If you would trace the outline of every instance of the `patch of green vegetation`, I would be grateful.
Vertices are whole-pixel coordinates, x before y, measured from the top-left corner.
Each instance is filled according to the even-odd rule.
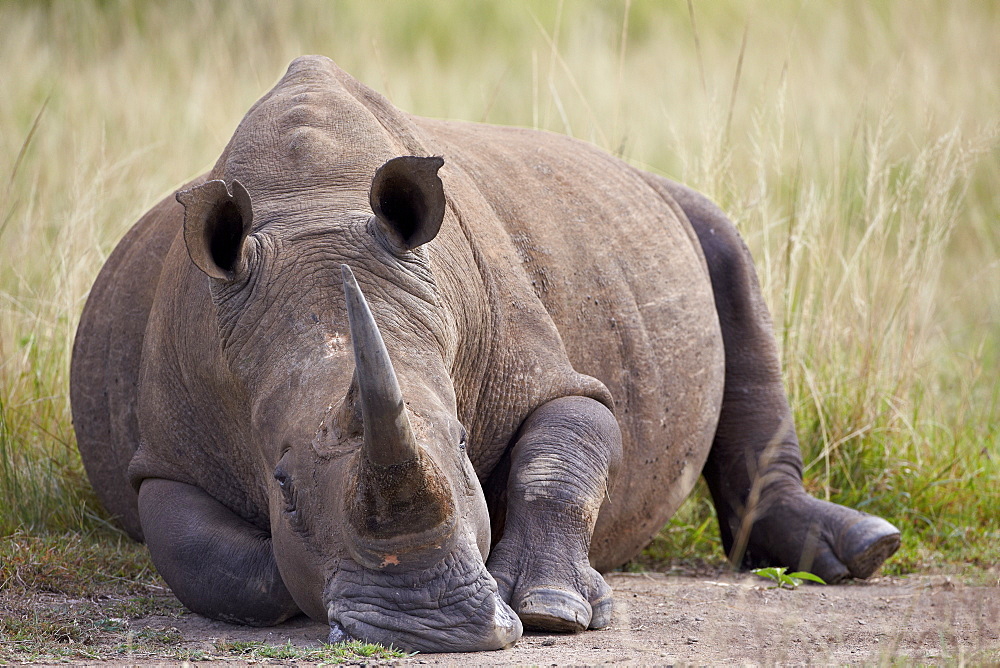
[[[145,629],[135,634],[131,629],[129,618],[112,616],[117,614],[115,602],[96,600],[62,600],[55,603],[43,596],[31,595],[17,599],[5,593],[0,599],[0,661],[36,661],[57,658],[105,658],[124,655],[130,652],[143,652],[151,655],[164,647],[178,646],[182,639],[176,630],[153,631]],[[144,608],[145,614],[161,614],[176,613],[179,605],[172,597],[164,597],[158,605]]]
[[[172,617],[187,614],[173,596],[112,598],[107,588],[88,590],[86,599],[73,599],[25,590],[14,591],[12,587],[0,594],[0,662],[38,662],[72,660],[99,660],[114,661],[153,658],[179,660],[204,660],[237,659],[245,661],[283,660],[329,663],[356,662],[361,659],[386,659],[406,656],[401,652],[376,645],[354,641],[340,645],[322,645],[318,647],[299,647],[290,643],[275,645],[259,642],[220,641],[208,648],[201,648],[202,640],[188,641],[174,626],[133,628],[132,620],[153,615]]]
[[[254,642],[219,642],[208,649],[193,645],[174,626],[134,628],[134,620],[155,616],[174,618],[189,614],[155,572],[145,547],[133,542],[120,533],[107,530],[90,534],[30,535],[22,532],[0,539],[0,663],[96,660],[113,661],[146,659],[195,660],[239,659],[245,661],[285,660],[318,663],[342,663],[370,659],[386,659],[404,656],[402,652],[356,641],[334,646],[302,647]]]
[[[823,579],[818,576],[808,572],[799,571],[789,573],[785,567],[765,567],[750,570],[752,573],[766,579],[769,579],[776,583],[774,587],[779,588],[795,589],[805,581],[809,581],[824,585],[827,583]]]
[[[321,663],[341,663],[363,659],[387,659],[404,657],[408,655],[398,650],[385,648],[380,645],[355,641],[332,645],[325,644],[317,648],[302,648],[287,642],[283,645],[273,645],[262,642],[232,641],[220,641],[215,644],[216,649],[222,656],[235,657],[250,661],[269,659],[306,661]]]
[[[0,539],[0,661],[42,661],[72,659],[93,659],[123,656],[127,647],[152,652],[151,646],[175,644],[180,638],[169,639],[178,634],[132,633],[129,620],[151,615],[177,616],[184,610],[154,571],[145,547],[133,542],[117,531],[106,530],[86,534],[31,535],[21,532]]]
[[[145,546],[134,542],[121,533],[107,530],[90,534],[69,533],[33,535],[22,532],[0,538],[0,594],[16,591],[62,594],[73,598],[99,595],[121,597],[143,593],[147,596],[133,599],[120,611],[122,616],[128,615],[131,608],[140,609],[145,601],[152,601],[148,594],[167,592],[166,586],[156,573]]]
[[[207,648],[201,648],[202,641],[188,642],[177,629],[173,627],[132,629],[128,619],[107,617],[107,611],[101,605],[92,603],[49,609],[37,604],[23,610],[5,610],[0,620],[0,662],[29,662],[91,659],[112,661],[149,658],[180,660],[208,660],[235,659],[246,661],[286,660],[325,664],[344,663],[370,659],[376,660],[403,657],[405,653],[377,645],[353,641],[339,645],[300,647],[289,642],[283,645],[273,645],[261,642],[220,641]]]

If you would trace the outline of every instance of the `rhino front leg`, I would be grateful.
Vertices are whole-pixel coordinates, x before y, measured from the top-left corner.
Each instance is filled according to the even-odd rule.
[[[257,626],[274,625],[300,613],[279,574],[272,551],[270,534],[247,522],[198,487],[165,479],[147,479],[142,482],[139,493],[139,515],[146,542],[156,567],[181,602],[192,611],[215,619]]]
[[[598,513],[621,459],[621,432],[613,414],[602,404],[586,397],[567,397],[553,400],[536,409],[522,425],[512,451],[507,488],[506,518],[503,534],[489,556],[487,567],[498,583],[500,594],[512,607],[526,628],[575,632],[590,628],[603,628],[610,623],[613,602],[610,588],[589,562],[588,553]]]

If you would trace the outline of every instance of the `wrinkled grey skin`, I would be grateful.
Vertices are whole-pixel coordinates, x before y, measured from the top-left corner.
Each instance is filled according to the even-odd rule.
[[[605,626],[611,621],[612,594],[599,573],[623,564],[649,542],[704,472],[717,508],[725,547],[736,564],[805,567],[830,581],[870,575],[899,545],[898,531],[881,519],[814,499],[802,491],[800,454],[782,384],[771,326],[749,257],[732,224],[705,198],[681,186],[633,168],[588,145],[548,133],[424,119],[404,114],[322,57],[296,59],[283,79],[250,110],[212,171],[151,209],[123,239],[96,280],[75,343],[71,384],[75,428],[88,473],[104,503],[134,538],[146,540],[156,566],[181,600],[194,611],[217,618],[267,626],[302,612],[330,623],[333,641],[351,636],[423,652],[507,648],[528,628],[574,631]]]

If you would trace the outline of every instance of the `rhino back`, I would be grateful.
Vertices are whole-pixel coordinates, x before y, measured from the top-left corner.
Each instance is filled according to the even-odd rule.
[[[651,188],[644,173],[589,145],[557,135],[513,128],[430,121],[423,124],[449,162],[467,174],[490,203],[517,253],[521,272],[509,279],[527,281],[554,322],[574,370],[600,380],[611,392],[624,439],[625,455],[620,481],[603,507],[591,550],[591,559],[600,567],[611,568],[628,559],[657,532],[689,493],[708,454],[721,404],[724,366],[722,341],[709,278],[701,250],[685,215],[670,197]]]
[[[82,313],[75,340],[72,358],[70,388],[74,427],[81,456],[90,481],[106,509],[119,518],[129,535],[138,540],[142,538],[137,509],[137,494],[127,479],[127,468],[139,444],[139,431],[136,411],[142,347],[147,323],[167,250],[180,229],[183,219],[183,210],[172,196],[164,199],[139,220],[117,245],[97,277]]]

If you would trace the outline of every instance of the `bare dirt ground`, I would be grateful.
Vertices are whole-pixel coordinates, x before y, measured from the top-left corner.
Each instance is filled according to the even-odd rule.
[[[884,578],[835,586],[804,585],[794,590],[769,588],[767,581],[752,575],[716,574],[705,576],[615,573],[607,577],[616,594],[616,608],[611,628],[574,635],[526,634],[512,650],[467,655],[457,654],[419,655],[384,663],[443,665],[588,665],[611,664],[660,665],[672,664],[881,663],[898,658],[925,663],[994,663],[1000,660],[1000,575],[972,585],[947,576]],[[326,636],[325,626],[301,619],[270,629],[254,629],[215,622],[187,613],[179,617],[148,617],[131,622],[133,629],[176,629],[192,650],[220,641],[264,641],[275,644],[318,645]]]

